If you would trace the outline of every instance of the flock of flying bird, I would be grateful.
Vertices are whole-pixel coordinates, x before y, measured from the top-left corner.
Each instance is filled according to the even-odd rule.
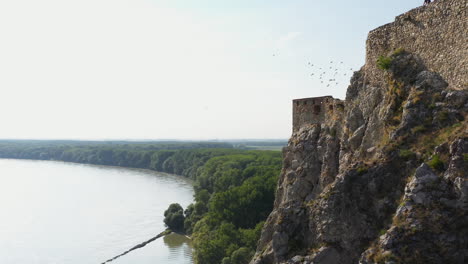
[[[322,66],[316,65],[308,61],[308,66],[312,71],[310,74],[311,77],[320,81],[320,83],[326,85],[326,87],[335,86],[335,87],[340,84],[340,81],[344,81],[349,74],[350,76],[353,69],[351,68],[345,67],[342,61],[338,62],[330,61],[327,66]]]
[[[347,76],[351,76],[354,70],[354,69],[349,67],[345,65],[343,61],[330,61],[326,66],[315,64],[309,61],[307,65],[312,71],[309,76],[316,80],[320,81],[320,83],[328,88],[332,86],[336,88],[341,82],[349,82],[350,78]],[[276,52],[273,55],[273,57],[279,56]]]

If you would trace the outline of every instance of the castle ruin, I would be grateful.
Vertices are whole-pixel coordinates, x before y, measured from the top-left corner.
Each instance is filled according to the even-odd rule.
[[[298,131],[303,125],[319,124],[323,123],[335,110],[341,108],[342,111],[344,108],[343,100],[335,99],[331,96],[325,96],[321,97],[317,97],[298,99],[293,100],[293,132]]]

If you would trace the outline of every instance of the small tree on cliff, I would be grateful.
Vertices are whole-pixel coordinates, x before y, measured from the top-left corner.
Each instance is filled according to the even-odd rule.
[[[178,203],[174,203],[173,205],[172,203],[164,213],[165,219],[164,217],[164,222],[168,227],[169,228],[174,231],[184,231],[184,221],[185,219],[182,206]]]

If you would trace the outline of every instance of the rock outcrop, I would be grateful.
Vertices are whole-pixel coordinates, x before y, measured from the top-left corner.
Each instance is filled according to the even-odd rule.
[[[279,180],[274,209],[265,224],[252,264],[295,263],[307,264],[362,263],[466,263],[468,256],[468,119],[467,34],[466,0],[438,0],[433,4],[413,10],[398,17],[396,21],[371,32],[368,39],[366,65],[353,76],[342,108],[334,108],[320,124],[305,124],[295,130],[284,152],[283,170]]]

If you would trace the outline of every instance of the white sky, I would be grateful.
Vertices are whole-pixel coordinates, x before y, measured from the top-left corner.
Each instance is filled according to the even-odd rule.
[[[204,139],[249,138],[288,138],[291,133],[291,100],[295,98],[328,95],[344,98],[351,68],[357,70],[364,62],[365,39],[369,30],[393,20],[395,16],[423,2],[412,0],[382,1],[369,0],[361,1],[269,0],[204,1],[158,0],[0,0],[0,138],[89,139]],[[327,87],[311,74],[308,62],[325,67],[331,60],[342,61],[340,83]]]

